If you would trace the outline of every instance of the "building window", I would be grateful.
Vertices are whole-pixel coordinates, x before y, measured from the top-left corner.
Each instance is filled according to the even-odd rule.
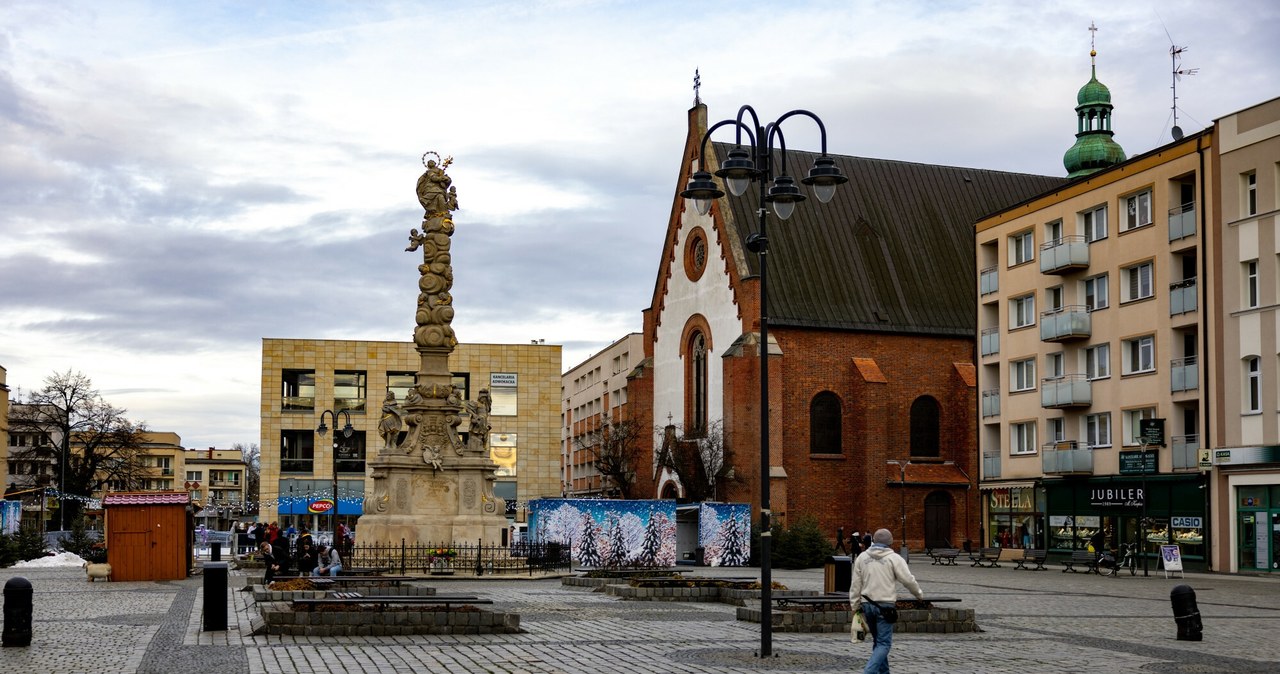
[[[932,396],[919,396],[912,404],[910,412],[910,452],[912,457],[940,457],[939,438],[939,404]]]
[[[1252,356],[1244,359],[1245,381],[1245,393],[1244,398],[1246,414],[1255,414],[1261,412],[1261,381],[1260,358]]]
[[[810,408],[810,454],[842,454],[842,405],[837,395],[828,391],[818,393],[812,400]]]
[[[395,395],[396,401],[403,403],[416,382],[416,377],[415,373],[409,372],[386,372],[387,384],[387,390]]]
[[[1107,236],[1107,207],[1104,205],[1091,210],[1086,211],[1081,214],[1082,227],[1087,241],[1091,242],[1106,238]]]
[[[282,411],[313,411],[315,407],[315,379],[314,370],[305,370],[287,369],[282,371]]]
[[[364,473],[366,456],[366,436],[365,431],[354,431],[350,438],[343,437],[341,432],[336,430],[329,438],[332,442],[332,449],[334,453],[330,458],[335,461],[336,469],[338,473]]]
[[[1036,425],[1034,421],[1010,424],[1010,455],[1031,454],[1036,453]]]
[[[1035,321],[1035,307],[1034,294],[1029,294],[1024,296],[1010,299],[1011,329],[1015,329],[1034,325]]]
[[[280,442],[281,472],[292,472],[309,473],[313,472],[314,450],[314,430],[282,430]]]
[[[1243,176],[1244,194],[1244,216],[1251,216],[1257,214],[1257,197],[1256,172],[1249,172]]]
[[[516,416],[518,412],[517,398],[518,388],[518,373],[493,372],[490,377],[491,416]]]
[[[501,477],[517,477],[518,439],[517,433],[504,433],[492,432],[489,440],[490,450],[490,458],[498,466],[494,476]]]
[[[1047,441],[1055,443],[1065,440],[1065,420],[1061,417],[1051,418],[1046,420],[1046,429]]]
[[[708,252],[708,246],[706,234],[701,227],[694,227],[686,240],[684,251],[684,266],[687,278],[691,281],[697,282],[703,274],[706,268]]]
[[[1010,236],[1009,241],[1009,266],[1014,266],[1028,262],[1034,259],[1034,238],[1032,230]]]
[[[1045,289],[1045,300],[1046,308],[1050,310],[1061,309],[1064,305],[1064,297],[1063,288],[1062,285],[1051,287]]]
[[[1063,226],[1061,220],[1056,220],[1045,225],[1045,239],[1046,243],[1055,243],[1060,242],[1063,237]]]
[[[1153,295],[1153,263],[1145,262],[1140,264],[1124,268],[1122,272],[1125,283],[1125,295],[1121,300],[1126,302],[1149,298]]]
[[[186,471],[185,481],[196,482],[202,481],[203,471]]]
[[[1258,261],[1255,259],[1243,263],[1244,298],[1245,308],[1256,308],[1259,304],[1258,273]]]
[[[1155,418],[1155,408],[1145,408],[1124,411],[1124,445],[1129,446],[1136,446],[1141,444],[1140,431],[1140,421],[1142,420]]]
[[[1127,375],[1154,371],[1154,336],[1148,335],[1123,341],[1123,374]]]
[[[1151,192],[1149,190],[1125,198],[1126,208],[1125,230],[1127,231],[1151,224]]]
[[[336,371],[334,375],[334,405],[333,410],[336,412],[344,410],[354,413],[364,413],[366,408],[366,392],[367,382],[366,373],[362,371]]]
[[[1046,376],[1050,378],[1059,378],[1063,377],[1065,373],[1064,356],[1063,352],[1059,352],[1046,355],[1046,368],[1047,372]]]
[[[1015,392],[1031,390],[1035,389],[1035,361],[1033,357],[1028,359],[1011,362],[1011,391]]]
[[[1109,344],[1100,344],[1085,349],[1085,373],[1088,379],[1092,380],[1110,377]]]
[[[1085,424],[1085,441],[1090,448],[1105,447],[1110,447],[1112,443],[1110,422],[1111,417],[1110,412],[1086,415],[1084,420]]]
[[[1083,287],[1084,303],[1089,311],[1095,311],[1106,308],[1109,304],[1108,295],[1108,276],[1104,274],[1083,280]]]

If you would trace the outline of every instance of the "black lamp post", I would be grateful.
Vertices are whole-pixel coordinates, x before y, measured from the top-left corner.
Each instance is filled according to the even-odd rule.
[[[734,120],[723,120],[711,126],[702,138],[699,156],[701,170],[694,172],[681,196],[693,200],[698,212],[704,215],[709,212],[712,200],[725,196],[706,169],[707,143],[712,133],[722,126],[731,125],[736,128],[736,144],[714,175],[722,178],[733,196],[742,196],[753,181],[759,185],[758,230],[746,239],[747,248],[759,256],[760,345],[760,479],[761,643],[758,657],[771,656],[771,538],[769,468],[769,422],[768,335],[766,202],[771,203],[777,216],[782,220],[789,219],[796,203],[807,199],[787,172],[785,140],[779,125],[788,118],[798,115],[809,117],[818,125],[821,139],[821,155],[801,182],[812,187],[817,198],[824,203],[830,201],[837,186],[848,181],[827,153],[825,127],[817,116],[805,110],[792,110],[763,127],[752,106],[743,105]],[[776,140],[781,160],[774,166],[772,154]],[[750,123],[744,122],[744,115],[750,115]]]
[[[335,430],[335,436],[332,448],[332,495],[333,499],[331,529],[335,538],[334,545],[337,545],[336,534],[338,503],[338,472],[337,467],[338,449],[340,442],[336,435],[339,415],[345,416],[346,422],[341,432],[343,439],[350,438],[354,432],[349,411],[344,409],[337,412],[326,410],[321,414],[321,421],[316,431],[323,440],[329,430],[325,423],[326,416],[331,416]]]

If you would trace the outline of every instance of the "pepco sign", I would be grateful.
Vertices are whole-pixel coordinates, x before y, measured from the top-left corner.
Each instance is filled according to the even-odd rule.
[[[328,512],[334,508],[334,501],[331,499],[318,499],[308,504],[308,512],[317,514]]]

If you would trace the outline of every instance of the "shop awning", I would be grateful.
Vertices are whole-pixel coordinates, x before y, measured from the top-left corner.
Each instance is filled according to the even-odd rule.
[[[983,491],[1016,488],[1031,488],[1035,486],[1035,481],[1023,481],[989,482],[980,484],[979,489]]]

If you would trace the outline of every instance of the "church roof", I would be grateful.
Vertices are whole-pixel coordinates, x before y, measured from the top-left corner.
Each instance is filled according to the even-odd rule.
[[[1065,184],[1064,178],[836,155],[831,156],[850,182],[838,188],[830,204],[821,204],[806,190],[808,200],[798,205],[789,220],[781,221],[769,213],[769,317],[771,325],[973,337],[975,330],[976,271],[973,226],[981,217]],[[719,203],[728,206],[727,227],[743,241],[757,228],[755,189],[742,196],[722,198]],[[788,173],[798,179],[806,175],[818,153],[788,150]],[[742,275],[758,274],[758,256],[746,253]],[[733,144],[716,142],[712,150],[722,162]]]

